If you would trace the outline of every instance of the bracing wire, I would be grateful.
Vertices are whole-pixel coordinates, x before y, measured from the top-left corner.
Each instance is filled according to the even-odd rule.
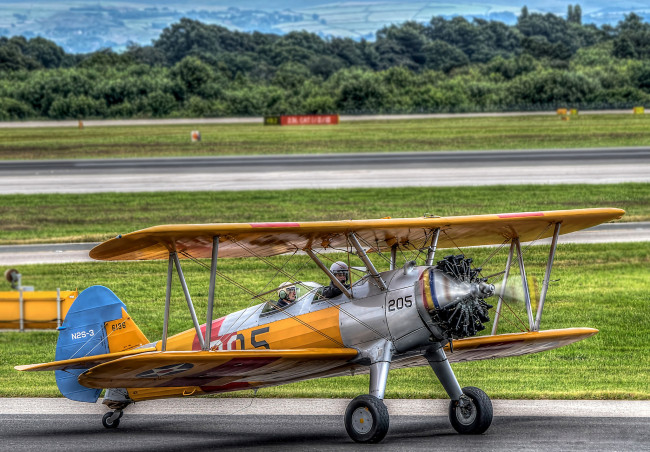
[[[272,306],[282,312],[289,317],[293,319],[329,340],[335,343],[341,347],[346,347],[342,343],[304,321],[297,316],[280,307],[276,304],[269,301]],[[227,277],[220,272],[217,272],[218,275],[228,282],[242,289],[255,297],[257,295],[252,291],[231,278]],[[206,265],[185,251],[180,252],[194,262],[209,270],[211,268]],[[234,322],[233,326],[236,325],[246,309],[251,305],[254,299],[253,297],[248,307],[241,311],[240,317]],[[244,323],[253,313],[247,318],[240,325]],[[230,331],[224,334],[230,334]]]
[[[112,335],[114,331],[111,331],[111,332],[95,345],[92,349],[87,352],[84,356],[94,356],[90,354],[100,345],[105,342],[109,343],[108,342],[108,338]],[[94,337],[95,336],[91,336],[88,340],[83,343],[68,359],[73,359],[77,353],[79,353]]]
[[[491,261],[492,259],[505,245],[507,243],[511,240],[509,239],[505,239],[499,246],[495,248],[491,254],[479,265],[479,267],[483,267]]]
[[[293,278],[288,272],[284,271],[284,264],[281,268],[275,265],[263,256],[257,253],[250,249],[245,245],[232,237],[228,237],[230,241],[249,253],[250,255],[259,259],[270,267],[276,270],[275,276],[280,273],[288,278]],[[303,286],[304,288],[308,288],[308,286]],[[295,254],[298,250],[293,253]]]
[[[267,283],[256,296],[257,297],[261,295],[267,288],[275,278],[286,266],[290,260],[294,257],[298,250],[295,250],[293,254],[292,254],[287,258],[283,264],[269,280]],[[293,280],[293,277],[289,278]]]

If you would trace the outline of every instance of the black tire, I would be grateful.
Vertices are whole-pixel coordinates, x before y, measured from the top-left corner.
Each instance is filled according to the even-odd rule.
[[[346,409],[345,418],[345,427],[348,434],[353,441],[360,443],[379,443],[385,436],[389,427],[389,416],[387,408],[382,400],[370,395],[361,395],[352,400]]]
[[[459,401],[451,401],[449,409],[449,416],[451,424],[456,431],[461,434],[474,434],[476,435],[484,433],[490,426],[493,418],[493,408],[490,399],[485,392],[478,388],[474,387],[466,387],[462,389],[463,394],[468,397],[471,402],[469,406],[464,409],[459,406]]]
[[[110,423],[109,418],[115,413],[111,412],[108,412],[103,415],[102,422],[103,426],[108,429],[113,429],[118,427],[120,422],[120,419],[122,415],[120,412],[120,416],[115,420],[111,422]]]

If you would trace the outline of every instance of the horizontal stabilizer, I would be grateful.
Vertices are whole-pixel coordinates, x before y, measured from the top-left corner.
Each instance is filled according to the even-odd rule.
[[[15,369],[21,371],[51,371],[60,370],[83,369],[85,370],[110,361],[128,356],[149,352],[156,351],[156,347],[146,347],[133,350],[78,358],[35,364],[14,366]]]

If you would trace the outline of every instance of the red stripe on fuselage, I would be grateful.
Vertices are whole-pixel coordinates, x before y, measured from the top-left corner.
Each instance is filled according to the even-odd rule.
[[[219,337],[219,332],[222,325],[226,317],[221,318],[217,319],[212,322],[211,337],[211,342],[215,340]],[[192,346],[192,350],[200,350],[201,346],[197,335],[195,335]],[[205,325],[201,325],[201,333],[204,338],[206,329]]]

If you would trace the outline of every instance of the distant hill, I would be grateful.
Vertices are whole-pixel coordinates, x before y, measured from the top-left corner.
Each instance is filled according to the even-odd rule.
[[[302,30],[317,34],[322,37],[346,37],[373,41],[377,30],[388,25],[412,21],[427,23],[435,16],[450,18],[457,16],[495,20],[511,25],[515,23],[522,6],[520,1],[493,0],[483,3],[472,0],[446,1],[392,1],[360,0],[348,1],[246,0],[240,1],[228,0],[217,2],[205,0],[197,0],[189,3],[170,0],[111,0],[99,2],[95,0],[82,0],[63,2],[41,0],[19,3],[14,0],[0,0],[0,36],[44,37],[55,42],[70,53],[87,53],[103,48],[123,51],[130,42],[142,45],[149,44],[160,35],[163,29],[185,17],[209,24],[218,24],[234,30],[280,34]],[[616,1],[590,0],[581,3],[583,23],[606,24],[614,25],[633,11],[645,20],[650,20],[650,4],[628,0]],[[525,2],[530,12],[547,12],[566,17],[568,3],[556,0],[534,0]]]
[[[532,13],[523,7],[514,26],[493,20],[435,17],[426,23],[410,21],[377,29],[375,41],[333,37],[325,39],[314,33],[295,31],[284,34],[244,32],[185,18],[167,27],[151,45],[131,45],[122,53],[107,49],[85,54],[68,53],[47,38],[0,37],[0,120],[160,117],[204,117],[326,113],[359,114],[533,110],[627,108],[650,105],[650,23],[631,13],[614,26],[583,24],[581,8],[571,4],[566,19],[550,13]]]

